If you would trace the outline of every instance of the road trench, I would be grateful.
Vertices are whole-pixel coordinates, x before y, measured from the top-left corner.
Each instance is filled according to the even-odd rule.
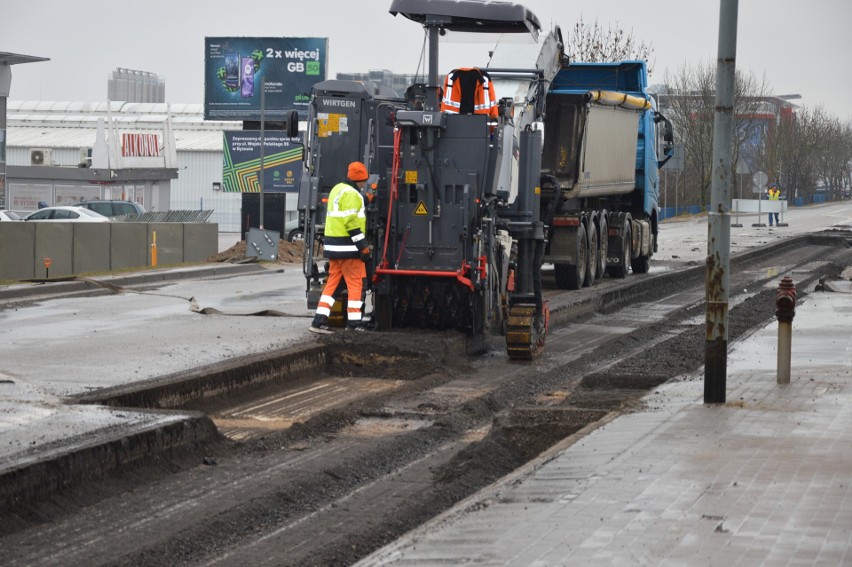
[[[215,381],[203,368],[191,376],[170,376],[143,390],[125,389],[101,393],[98,403],[204,411],[226,439],[214,449],[209,466],[188,470],[136,491],[122,521],[126,528],[95,554],[84,546],[66,545],[60,553],[62,561],[84,559],[91,563],[171,565],[177,553],[188,564],[256,564],[263,558],[277,557],[276,564],[350,564],[498,479],[526,464],[567,438],[575,438],[648,400],[641,398],[663,381],[695,371],[703,361],[703,276],[701,268],[611,282],[577,293],[555,316],[545,355],[532,364],[508,362],[497,344],[466,344],[457,334],[395,331],[379,334],[337,333],[307,350],[254,358],[232,368],[218,369]],[[804,241],[785,250],[782,265],[772,253],[753,255],[731,278],[732,300],[731,341],[773,317],[774,281],[784,273],[794,273],[801,288],[838,268],[827,259],[838,255],[834,246]],[[100,501],[58,522],[58,529],[98,530],[100,520],[90,515],[116,497],[102,494]],[[149,498],[170,502],[155,526],[147,520]],[[20,540],[40,537],[38,528],[22,530]],[[470,358],[472,347],[485,351]],[[87,521],[72,521],[73,515],[83,515]],[[198,490],[206,482],[211,490]]]
[[[342,348],[329,367],[312,378],[297,378],[283,387],[236,403],[230,398],[227,407],[208,407],[207,412],[221,433],[230,439],[243,442],[257,439],[276,431],[284,431],[315,416],[368,399],[380,397],[390,400],[380,409],[361,410],[365,415],[341,434],[370,437],[401,433],[432,425],[437,416],[451,408],[486,395],[523,368],[524,364],[504,364],[499,350],[501,345],[463,342],[451,334],[432,344],[434,335],[421,332],[422,342],[401,339],[406,331],[400,331],[388,342],[405,345],[402,350],[373,351],[376,335],[365,337],[366,341],[346,340],[336,343]],[[609,340],[638,331],[642,326],[680,316],[685,325],[700,325],[703,314],[704,288],[691,286],[651,300],[623,307],[610,306],[618,311],[616,315],[588,314],[581,304],[574,314],[569,307],[561,318],[575,323],[552,330],[547,348],[560,352],[547,362],[540,361],[533,367],[551,369],[592,353]],[[587,377],[578,377],[564,389],[538,394],[527,408],[512,410],[522,417],[519,421],[538,421],[529,417],[534,412],[580,405],[582,409],[617,410],[622,402],[617,396],[615,402],[602,401],[601,389],[649,390],[662,377],[655,376],[607,375],[604,368]],[[804,266],[823,255],[819,247],[812,250],[801,248],[785,254],[788,265],[780,266],[775,258],[765,265],[759,264],[732,276],[730,288],[746,288],[765,279],[769,289],[774,275],[795,269],[797,264]],[[438,371],[433,367],[417,363],[430,348],[443,350],[445,355],[455,355],[451,366],[468,368],[467,374],[428,389],[416,389],[415,399],[396,394],[407,382],[416,381]],[[645,349],[680,332],[678,328],[649,341],[643,339],[641,348]],[[636,352],[627,351],[607,364],[611,366],[635,358]],[[477,362],[463,359],[476,348],[489,351]],[[747,292],[733,294],[731,307],[752,295]],[[582,397],[572,396],[573,389],[579,382],[583,387]],[[350,376],[349,363],[360,369],[357,376]],[[591,421],[579,419],[583,426],[602,417],[597,411]]]

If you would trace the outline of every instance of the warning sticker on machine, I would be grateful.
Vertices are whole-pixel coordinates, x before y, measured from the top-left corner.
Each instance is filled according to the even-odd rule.
[[[317,117],[317,136],[320,138],[328,137],[336,133],[343,133],[348,131],[348,120],[347,115],[343,114],[327,113],[320,113]]]
[[[418,205],[414,211],[414,215],[428,215],[428,212],[426,207],[423,201],[421,201]]]

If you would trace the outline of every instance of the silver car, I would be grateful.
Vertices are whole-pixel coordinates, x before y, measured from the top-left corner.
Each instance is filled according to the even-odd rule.
[[[18,221],[22,219],[16,212],[12,211],[4,210],[0,210],[0,221]]]
[[[98,213],[82,207],[72,206],[54,206],[40,209],[28,215],[24,220],[29,221],[80,222],[110,222],[110,219]]]
[[[299,225],[299,219],[297,218],[285,223],[283,234],[285,240],[289,242],[304,241],[304,230]]]

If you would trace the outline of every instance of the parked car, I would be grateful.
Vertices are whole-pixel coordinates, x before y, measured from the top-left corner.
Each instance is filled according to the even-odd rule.
[[[93,200],[80,202],[78,206],[94,211],[104,216],[108,217],[130,215],[140,215],[146,212],[143,206],[133,201],[113,200]]]
[[[57,206],[43,208],[32,213],[22,220],[29,221],[46,221],[69,222],[110,222],[110,219],[94,211],[82,207],[74,206]]]
[[[284,233],[286,241],[291,242],[300,241],[304,240],[304,230],[299,224],[299,218],[285,222]]]
[[[21,218],[16,212],[12,211],[4,210],[0,210],[0,221],[14,221],[21,220]]]

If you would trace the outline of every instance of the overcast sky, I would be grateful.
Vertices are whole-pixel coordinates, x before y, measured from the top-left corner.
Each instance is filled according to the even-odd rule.
[[[242,2],[215,0],[150,0],[130,3],[123,0],[40,0],[37,4],[24,0],[4,0],[0,6],[0,50],[50,58],[49,62],[15,65],[10,99],[100,102],[107,99],[107,79],[117,66],[153,72],[165,78],[167,103],[203,103],[204,36],[329,37],[329,74],[383,69],[412,74],[417,67],[423,38],[421,26],[387,12],[392,0],[254,0]],[[848,59],[852,52],[852,0],[740,0],[736,68],[765,77],[776,95],[799,94],[803,97],[795,103],[810,106],[822,105],[830,113],[844,120],[852,120],[852,75]],[[653,47],[655,71],[650,83],[662,83],[666,72],[676,72],[685,64],[708,62],[715,66],[718,45],[719,1],[713,0],[598,0],[590,3],[568,0],[528,0],[519,2],[534,12],[545,28],[558,23],[566,34],[581,15],[586,21],[622,27]],[[457,48],[442,50],[441,74],[456,66],[484,64],[488,45],[480,45],[463,56]]]

